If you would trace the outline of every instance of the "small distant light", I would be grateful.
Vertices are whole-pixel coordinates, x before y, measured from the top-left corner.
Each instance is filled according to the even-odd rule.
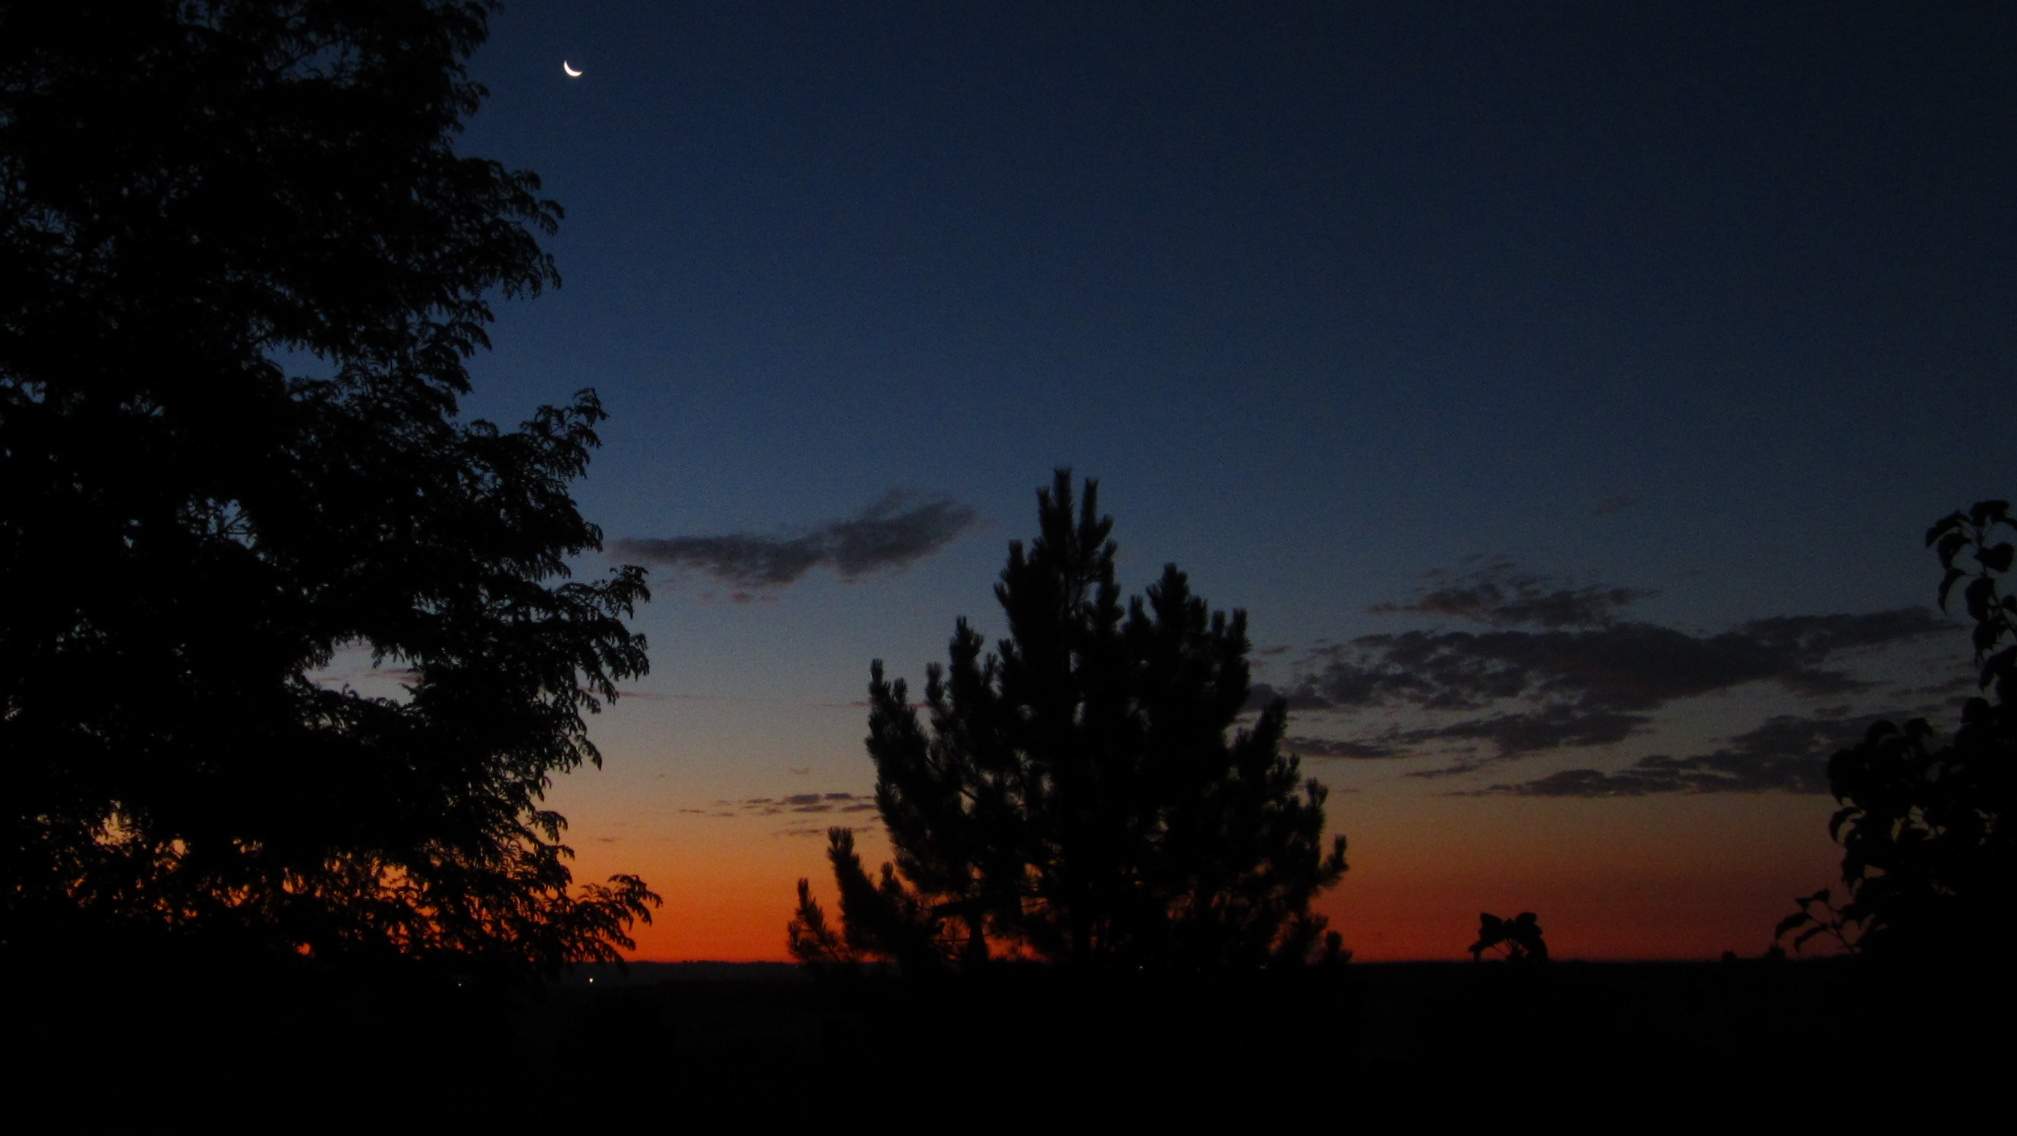
[[[595,980],[594,976],[590,976],[587,981],[590,985],[594,984]]]

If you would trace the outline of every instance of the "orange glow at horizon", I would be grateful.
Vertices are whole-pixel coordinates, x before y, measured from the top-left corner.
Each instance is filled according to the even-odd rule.
[[[1754,956],[1770,945],[1773,925],[1793,908],[1793,897],[1836,882],[1841,854],[1825,837],[1828,798],[1730,794],[1589,801],[1506,798],[1398,797],[1340,794],[1331,798],[1332,828],[1348,833],[1351,871],[1317,906],[1360,961],[1463,960],[1481,913],[1537,912],[1554,957],[1599,960],[1711,958],[1727,950]],[[608,838],[583,845],[575,877],[591,881],[621,870],[638,873],[666,899],[651,925],[634,927],[632,958],[647,961],[788,961],[784,929],[793,912],[796,879],[807,877],[830,918],[839,917],[823,838],[781,834],[779,818],[683,819],[643,838]],[[887,850],[873,814],[851,816],[866,863],[879,865]],[[578,834],[620,819],[571,813]]]

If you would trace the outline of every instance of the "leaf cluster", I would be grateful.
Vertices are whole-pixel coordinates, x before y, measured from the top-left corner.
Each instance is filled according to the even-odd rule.
[[[2017,548],[2009,539],[1997,539],[2004,529],[2017,536],[2017,522],[2012,521],[2009,501],[1989,500],[1976,503],[1967,513],[1954,512],[1928,528],[1926,544],[1935,549],[1945,573],[1938,590],[1939,605],[1946,611],[1953,586],[1965,579],[1969,581],[1963,592],[1965,610],[1975,625],[1972,638],[1980,673],[1980,687],[1993,691],[1999,703],[2009,704],[2017,692],[2017,642],[1998,647],[2007,639],[2017,640],[2017,596],[1999,595],[1999,580],[2011,571]],[[1959,558],[1966,551],[1971,565]]]
[[[1796,898],[1798,909],[1782,919],[1775,929],[1775,949],[1778,940],[1794,933],[1793,944],[1795,951],[1801,950],[1810,941],[1822,935],[1829,935],[1844,953],[1852,956],[1860,953],[1860,940],[1855,927],[1843,908],[1834,903],[1832,889],[1822,888],[1810,895]]]

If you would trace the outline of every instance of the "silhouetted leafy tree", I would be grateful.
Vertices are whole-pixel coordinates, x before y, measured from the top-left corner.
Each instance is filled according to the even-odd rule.
[[[1485,952],[1495,950],[1509,962],[1538,963],[1548,961],[1548,953],[1536,915],[1531,912],[1524,912],[1513,919],[1506,920],[1490,913],[1481,913],[1478,939],[1468,948],[1475,961],[1481,961]]]
[[[2017,758],[2017,643],[2017,598],[1999,595],[1999,579],[2012,568],[2014,545],[1998,532],[2015,528],[2007,501],[1986,501],[1937,521],[1926,534],[1945,570],[1937,595],[1944,610],[1956,584],[1969,579],[1963,593],[1983,688],[1994,697],[1969,699],[1956,732],[1942,739],[1924,719],[1873,725],[1863,743],[1835,755],[1829,766],[1831,789],[1842,804],[1829,828],[1844,849],[1842,876],[1850,897],[1838,909],[1825,891],[1800,900],[1801,909],[1780,922],[1778,936],[1796,933],[1796,946],[1826,932],[1871,957],[1984,956],[2007,943],[2010,887],[2017,874],[2009,823]]]
[[[924,694],[931,725],[923,725],[902,680],[887,681],[879,660],[871,665],[869,750],[878,770],[877,800],[895,856],[872,885],[845,830],[833,830],[830,849],[850,948],[919,965],[987,959],[993,942],[1082,965],[1209,968],[1302,959],[1318,950],[1325,922],[1309,910],[1310,900],[1345,872],[1344,837],[1323,842],[1325,788],[1300,776],[1297,759],[1280,753],[1287,705],[1277,698],[1248,729],[1233,730],[1250,694],[1244,613],[1211,613],[1174,566],[1124,611],[1115,582],[1111,519],[1099,516],[1091,480],[1075,512],[1070,474],[1060,470],[1052,490],[1039,492],[1040,534],[1027,549],[1015,541],[996,591],[1011,632],[992,655],[963,619],[951,640],[949,669],[929,666]],[[819,911],[804,886],[792,942],[818,942]],[[1331,958],[1345,957],[1334,935],[1325,946]]]
[[[37,950],[113,931],[184,934],[285,956],[415,955],[538,965],[609,958],[658,898],[632,875],[575,890],[559,815],[540,806],[552,774],[600,760],[582,720],[647,664],[643,641],[622,623],[647,593],[641,570],[624,567],[599,583],[565,582],[568,558],[601,546],[567,492],[587,461],[603,411],[590,391],[509,431],[457,417],[470,355],[487,344],[488,295],[533,294],[558,279],[538,240],[561,216],[532,175],[454,153],[452,141],[483,94],[463,65],[486,31],[488,3],[184,0],[178,2],[7,4],[0,11],[0,583],[0,744],[8,759],[0,947]],[[366,697],[315,678],[347,644],[405,668],[405,698]]]

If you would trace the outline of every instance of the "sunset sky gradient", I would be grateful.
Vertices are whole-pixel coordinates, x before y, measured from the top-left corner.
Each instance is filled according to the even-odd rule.
[[[667,899],[635,953],[646,959],[781,959],[796,878],[831,900],[823,828],[850,823],[880,859],[863,701],[872,657],[918,683],[963,615],[1002,635],[991,586],[1056,466],[1099,479],[1129,593],[1175,561],[1214,607],[1248,611],[1258,681],[1293,700],[1290,732],[1350,843],[1350,873],[1320,904],[1361,959],[1461,958],[1482,912],[1537,911],[1556,956],[1629,959],[1760,952],[1794,897],[1836,880],[1824,761],[1881,713],[1952,719],[1969,686],[1967,634],[1930,605],[1938,569],[1917,538],[1943,512],[2010,491],[2009,449],[1987,408],[2006,406],[2017,345],[2017,8],[2008,5],[557,3],[510,2],[471,69],[492,90],[462,149],[538,172],[568,215],[551,247],[566,284],[537,300],[502,303],[467,412],[510,422],[592,385],[613,415],[578,499],[609,541],[601,561],[650,566],[650,675],[591,726],[606,763],[556,784],[581,879],[636,871]],[[364,691],[395,682],[351,657],[331,673]]]

